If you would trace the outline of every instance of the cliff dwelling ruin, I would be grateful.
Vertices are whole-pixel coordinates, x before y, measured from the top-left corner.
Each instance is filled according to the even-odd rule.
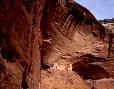
[[[109,33],[114,34],[113,27],[114,19],[108,20],[98,21],[92,13],[88,9],[83,6],[72,0],[0,0],[0,68],[0,89],[113,89],[114,85],[114,37]],[[110,31],[108,27],[112,28]],[[94,82],[94,85],[90,84]]]

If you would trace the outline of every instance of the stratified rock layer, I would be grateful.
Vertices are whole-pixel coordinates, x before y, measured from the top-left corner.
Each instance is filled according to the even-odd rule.
[[[1,69],[0,70],[1,74],[0,79],[1,84],[0,88],[3,89],[35,89],[39,89],[40,85],[40,59],[41,59],[45,69],[45,66],[48,70],[57,60],[59,64],[61,61],[58,60],[64,59],[67,63],[75,63],[75,62],[80,60],[80,58],[78,57],[88,54],[100,56],[100,57],[107,56],[106,54],[100,55],[104,52],[102,51],[103,50],[99,51],[100,50],[98,44],[102,44],[99,46],[103,46],[103,42],[101,41],[105,40],[106,33],[105,29],[95,18],[88,10],[75,2],[71,0],[1,0],[0,3],[0,58],[0,65]],[[80,89],[89,89],[90,87],[86,85],[83,81],[77,74],[73,74],[73,72],[66,74],[68,72],[54,71],[54,73],[52,69],[53,75],[50,74],[50,78],[48,78],[47,73],[47,71],[42,73],[42,78],[44,78],[42,82],[43,83],[45,83],[41,85],[46,85],[46,89],[50,88],[48,85],[52,87],[54,89],[54,87],[49,83],[51,78],[55,78],[56,78],[56,74],[60,75],[57,79],[62,81],[62,78],[65,74],[64,82],[69,84],[73,83],[75,87],[71,89],[78,88],[74,82],[76,82],[80,85],[81,84],[84,86],[79,86]],[[63,82],[62,87],[58,85],[57,87],[60,89],[65,89],[70,88],[70,86],[66,86]],[[54,79],[52,84],[58,83]],[[69,78],[67,77],[72,76],[72,79]],[[73,80],[73,79],[77,78],[79,79]],[[98,59],[99,57],[94,56]]]
[[[55,1],[50,0],[46,0],[45,6],[43,12],[43,16],[41,24],[41,28],[43,32],[43,40],[42,53],[42,57],[45,64],[50,65],[54,63],[59,57],[66,54],[70,54],[75,53],[79,51],[81,54],[81,50],[87,49],[91,47],[91,50],[89,51],[92,51],[95,44],[102,41],[104,39],[105,35],[105,29],[95,18],[88,10],[75,2],[71,0],[53,0]],[[84,53],[83,51],[82,53]]]

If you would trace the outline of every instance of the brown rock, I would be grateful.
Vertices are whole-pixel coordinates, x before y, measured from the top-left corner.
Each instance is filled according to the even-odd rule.
[[[41,22],[41,26],[43,38],[44,40],[48,39],[47,40],[51,39],[51,41],[46,43],[47,42],[43,42],[42,54],[42,58],[45,64],[49,65],[53,64],[53,62],[57,60],[60,55],[68,54],[73,53],[88,47],[88,48],[94,44],[100,41],[102,41],[105,36],[106,32],[105,33],[105,28],[98,22],[97,21],[93,15],[85,8],[72,0],[56,0],[54,1],[50,0],[46,0],[46,2],[43,13],[43,17]]]
[[[84,48],[89,47],[96,43],[97,42],[104,40],[106,33],[105,29],[95,18],[88,10],[72,0],[0,0],[0,42],[1,50],[0,65],[2,69],[1,70],[1,81],[0,79],[2,89],[21,89],[21,88],[25,89],[29,88],[30,89],[39,89],[40,83],[40,59],[41,57],[44,64],[45,65],[49,66],[52,64],[62,56],[66,54],[76,53],[76,52],[81,50],[84,51]],[[5,40],[1,40],[1,38],[3,39]],[[43,45],[42,43],[43,40]],[[41,55],[40,53],[41,50]],[[68,78],[67,74],[66,75]],[[81,85],[80,88],[81,89]]]
[[[68,72],[68,71],[63,72],[65,71],[55,70],[50,69],[52,70],[44,71],[42,69],[41,73],[41,77],[42,75],[41,80],[42,80],[41,83],[41,89],[91,89],[87,84],[87,82],[86,84],[80,76],[76,74],[72,71]]]
[[[44,3],[44,0],[0,0],[0,37],[1,37],[5,40],[6,44],[6,46],[2,48],[2,57],[5,59],[0,59],[0,61],[4,60],[5,61],[1,63],[2,68],[1,75],[2,73],[1,85],[1,89],[21,89],[21,88],[25,89],[29,88],[30,89],[39,89],[40,79],[40,51],[39,47],[41,46],[42,40],[40,28],[40,22],[42,15],[42,11]]]

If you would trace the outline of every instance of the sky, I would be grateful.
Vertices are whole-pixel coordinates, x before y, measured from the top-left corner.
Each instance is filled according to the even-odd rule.
[[[99,20],[105,19],[109,19],[114,18],[114,0],[74,0],[85,7]]]

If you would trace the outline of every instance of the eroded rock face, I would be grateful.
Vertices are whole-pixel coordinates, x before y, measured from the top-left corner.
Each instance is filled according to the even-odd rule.
[[[46,0],[46,3],[44,8],[42,21],[41,28],[44,33],[43,34],[43,40],[44,38],[42,53],[42,58],[45,63],[46,64],[50,65],[57,60],[60,55],[68,54],[72,53],[76,53],[78,51],[82,50],[82,49],[91,47],[96,43],[100,41],[102,41],[105,36],[105,29],[100,23],[96,21],[95,17],[85,8],[75,2],[71,0],[53,0],[55,1],[50,0]],[[48,42],[46,41],[44,40],[48,40]]]
[[[106,19],[98,21],[108,30],[108,39],[109,37],[108,41],[109,45],[108,49],[108,53],[109,59],[114,59],[114,44],[113,46],[114,40],[114,18],[110,19]]]
[[[44,4],[44,0],[0,0],[0,37],[4,39],[6,43],[4,47],[1,48],[1,53],[3,58],[0,59],[0,61],[1,65],[5,67],[6,68],[3,68],[1,72],[3,76],[1,78],[1,89],[21,89],[21,88],[25,89],[29,88],[30,89],[39,89],[40,77],[40,49],[39,49],[42,43],[42,40],[40,28],[40,23],[42,15],[42,12]],[[1,60],[2,61],[4,62],[1,63]]]
[[[101,42],[103,41],[106,34],[105,28],[98,22],[97,21],[93,15],[85,8],[71,0],[17,0],[0,0],[0,51],[1,53],[0,62],[2,69],[0,70],[1,72],[1,88],[4,89],[21,89],[21,88],[25,89],[29,88],[30,89],[39,89],[40,83],[40,57],[42,57],[42,61],[44,65],[47,65],[46,68],[49,67],[57,60],[61,57],[67,54],[69,55],[70,53],[72,60],[72,54],[74,58],[78,53],[84,53],[88,52],[88,50],[84,50],[87,49],[91,46],[92,49],[89,49],[90,53],[93,49],[92,45],[93,46],[94,46],[96,42]],[[87,89],[89,89],[89,87],[85,84],[82,82],[79,84],[84,84],[84,88],[87,87]],[[73,81],[77,81],[78,83],[78,80],[72,80],[70,83]],[[60,75],[65,73],[62,73],[60,70]],[[79,85],[80,89],[82,89],[81,85],[80,87]],[[75,76],[73,73],[71,75]],[[78,79],[82,81],[81,78]],[[69,76],[66,74],[65,72],[66,76]],[[48,79],[47,77],[47,81],[49,81]],[[64,89],[67,89],[64,87],[63,85]],[[43,45],[42,43],[43,40]],[[41,51],[41,56],[40,54]],[[65,58],[68,59],[70,58]],[[58,79],[60,78],[59,76]],[[69,89],[69,85],[68,88]]]
[[[44,64],[49,66],[51,67],[54,63],[61,62],[61,60],[65,60],[69,62],[69,63],[73,63],[73,62],[82,60],[83,58],[82,64],[78,65],[78,70],[81,71],[82,74],[79,75],[85,78],[83,79],[97,79],[108,78],[111,76],[110,75],[107,70],[103,69],[105,68],[98,65],[94,65],[92,64],[85,66],[82,65],[95,62],[103,62],[107,59],[108,53],[108,43],[107,41],[108,37],[106,38],[104,37],[108,36],[107,34],[107,30],[101,25],[89,11],[85,8],[71,0],[53,0],[55,1],[50,0],[46,0],[45,6],[43,12],[43,17],[41,22],[41,26],[43,38],[42,55],[42,60]],[[47,80],[50,80],[52,78],[47,78]],[[99,71],[98,75],[95,74]],[[44,81],[46,78],[45,76]],[[94,72],[91,71],[95,70],[94,71]],[[91,68],[92,66],[92,70]]]

